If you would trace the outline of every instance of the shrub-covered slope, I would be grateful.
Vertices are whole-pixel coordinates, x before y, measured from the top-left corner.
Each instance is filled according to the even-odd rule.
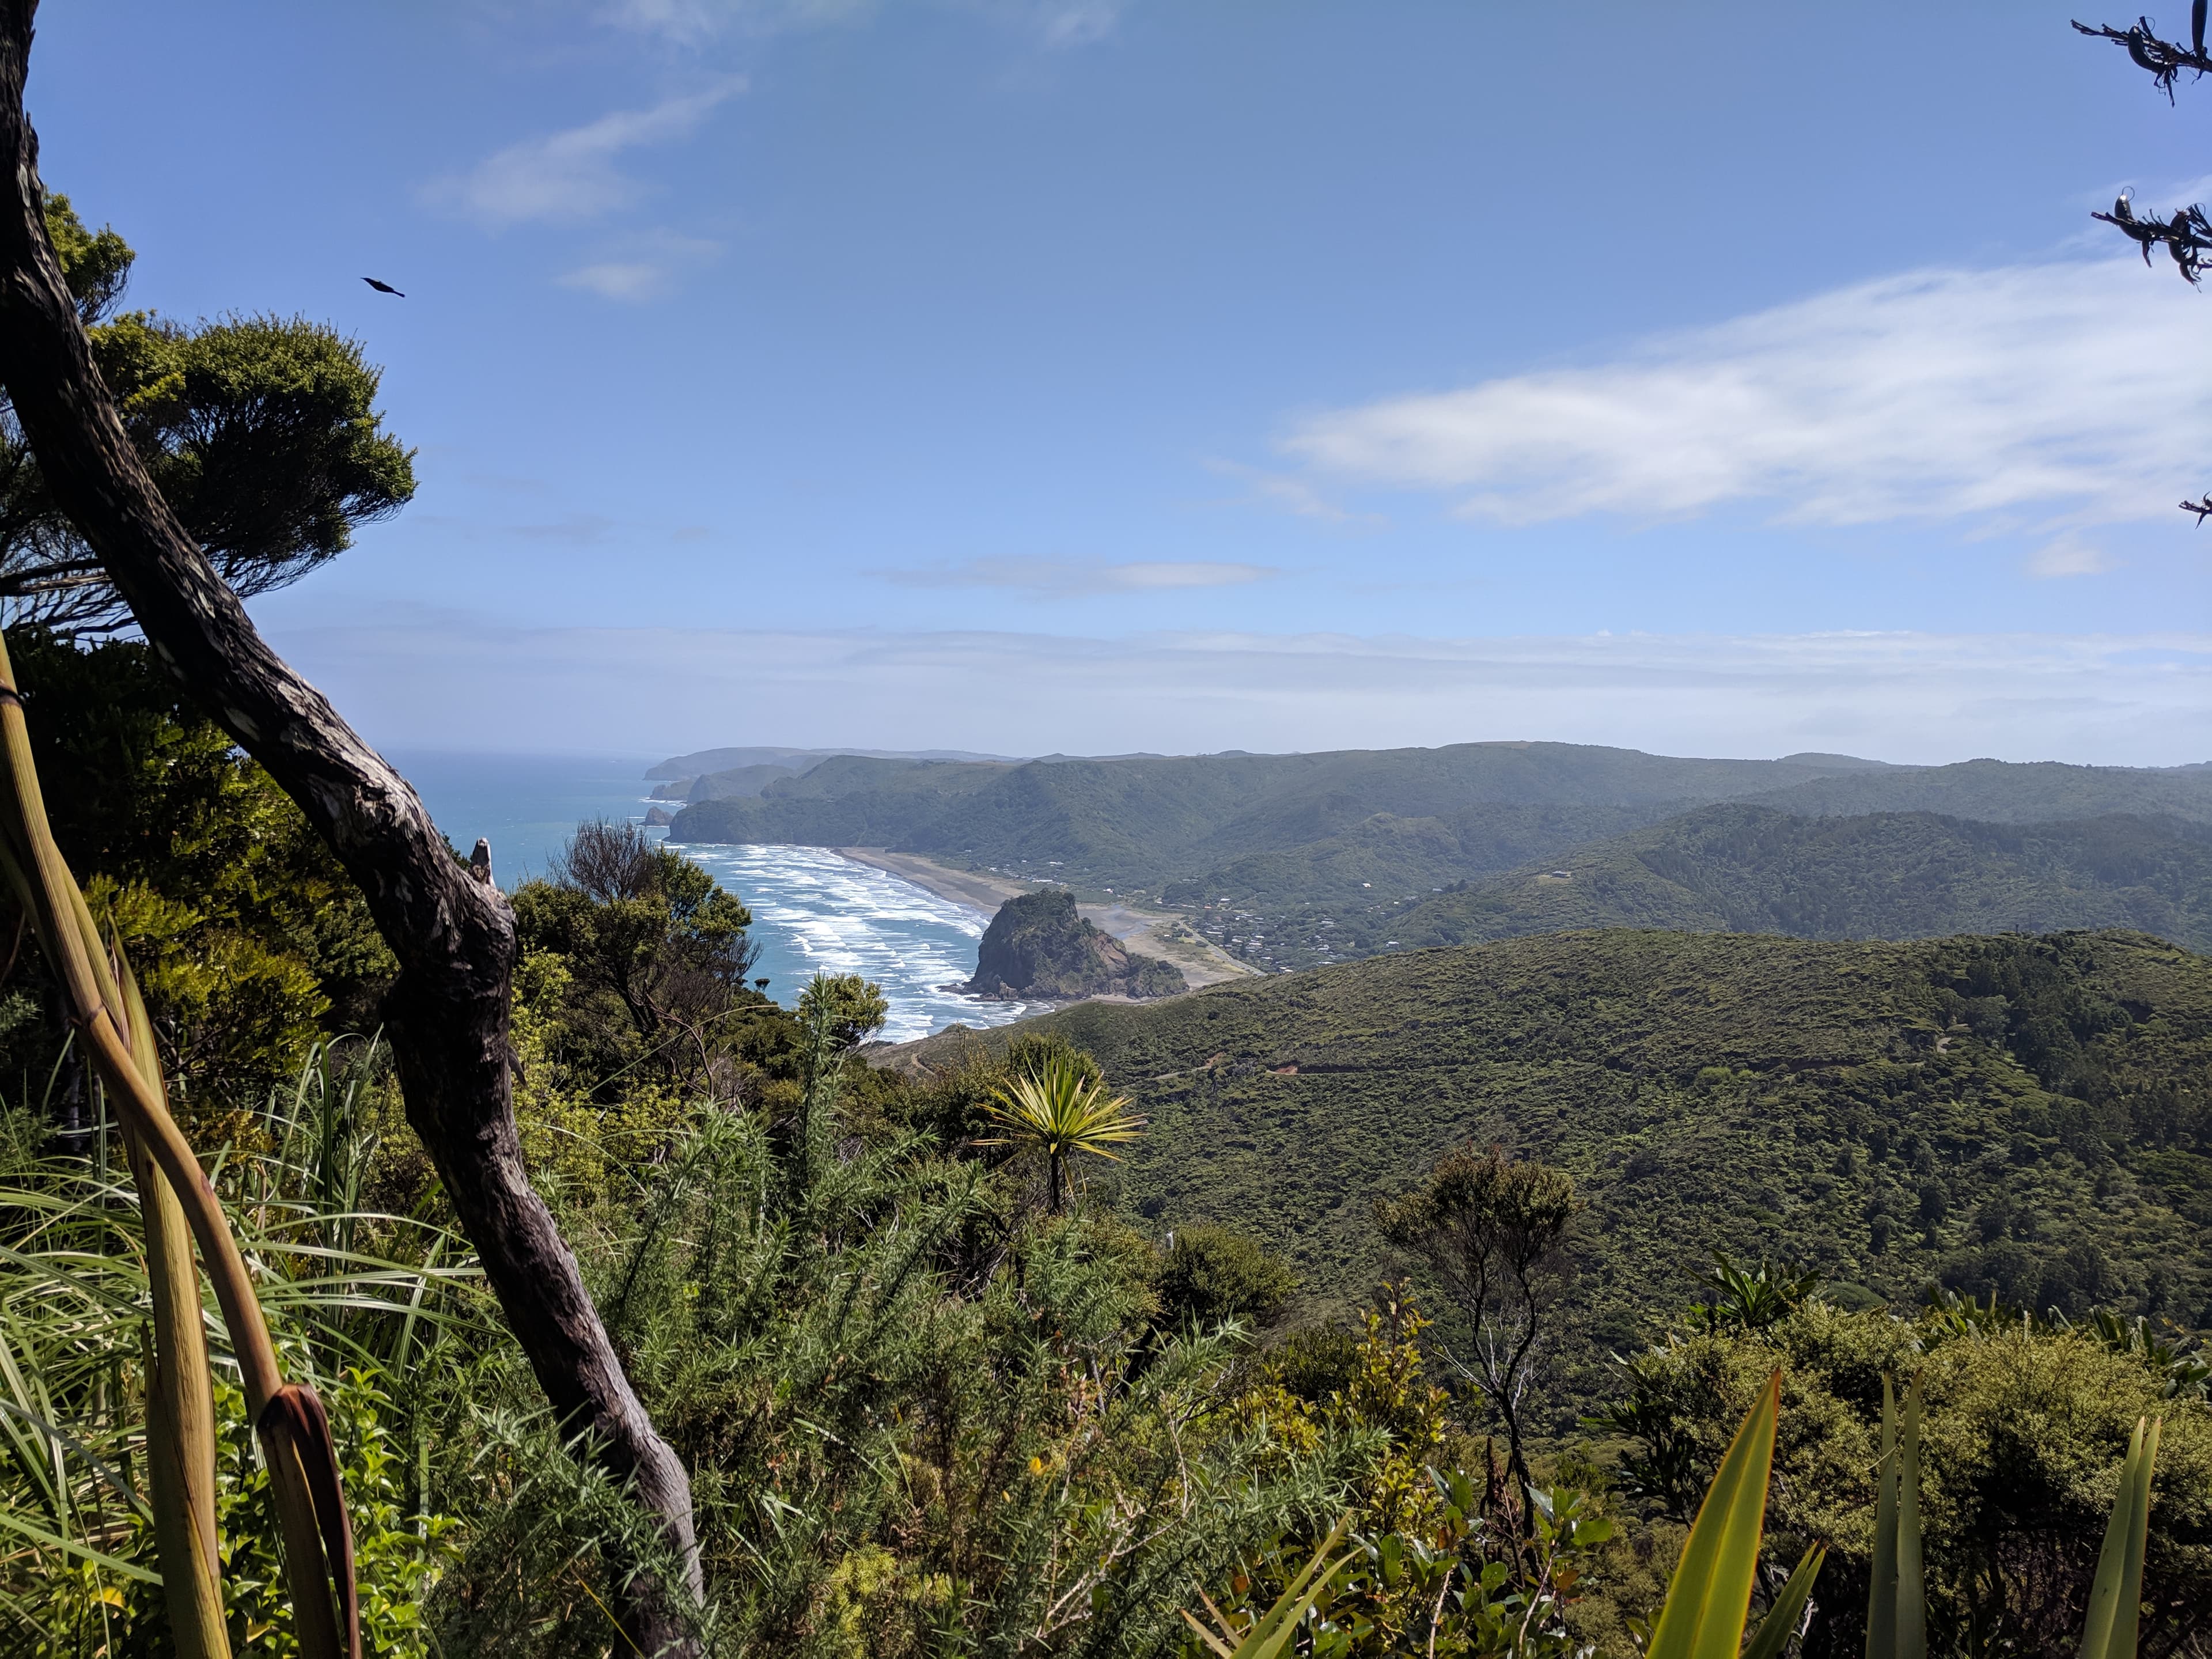
[[[2173,818],[2119,815],[2038,825],[1977,822],[1922,812],[1807,818],[1745,804],[1726,804],[1700,810],[1533,867],[1472,883],[1387,921],[1387,933],[1407,946],[1470,943],[1571,928],[1618,927],[1786,933],[1811,938],[1912,939],[1947,934],[2124,927],[2156,933],[2199,951],[2212,947],[2212,828]]]
[[[1850,945],[1737,935],[1614,932],[1545,935],[1484,946],[1428,951],[1218,987],[1153,1006],[1081,1005],[1042,1021],[1091,1051],[1152,1120],[1118,1178],[1125,1203],[1159,1222],[1221,1221],[1253,1230],[1290,1254],[1322,1297],[1352,1300],[1391,1266],[1370,1220],[1370,1206],[1457,1141],[1497,1141],[1567,1167],[1587,1196],[1566,1354],[1572,1400],[1594,1398],[1604,1352],[1635,1343],[1648,1310],[1678,1304],[1710,1251],[1776,1252],[1881,1297],[1912,1299],[1930,1279],[2039,1306],[2134,1308],[2212,1324],[2212,963],[2138,933]]]
[[[2212,822],[2212,766],[2197,765],[2158,769],[2078,766],[2052,762],[2022,763],[1982,759],[1940,767],[1892,768],[1875,772],[1839,770],[1760,797],[1760,803],[1797,813],[1846,816],[1877,811],[1936,811],[1960,817],[2008,823],[2040,823],[2121,812],[2169,815],[2203,823]]]

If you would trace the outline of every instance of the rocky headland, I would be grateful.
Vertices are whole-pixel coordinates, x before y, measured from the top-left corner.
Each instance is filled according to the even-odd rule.
[[[1078,913],[1073,894],[1066,889],[1047,889],[1008,898],[1000,908],[980,942],[976,973],[960,989],[971,995],[1009,1000],[1070,1000],[1098,996],[1146,999],[1174,994],[1188,988],[1182,970],[1167,961],[1134,954]]]

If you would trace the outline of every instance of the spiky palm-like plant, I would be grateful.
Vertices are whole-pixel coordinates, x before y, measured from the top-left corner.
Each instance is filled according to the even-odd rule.
[[[1088,1076],[1072,1059],[1054,1056],[1034,1071],[1019,1075],[996,1093],[987,1110],[1001,1133],[977,1144],[1012,1146],[1042,1152],[1047,1162],[1049,1208],[1055,1214],[1064,1206],[1068,1158],[1085,1152],[1112,1159],[1119,1157],[1109,1147],[1135,1139],[1147,1121],[1131,1112],[1128,1097],[1109,1095],[1103,1077]]]

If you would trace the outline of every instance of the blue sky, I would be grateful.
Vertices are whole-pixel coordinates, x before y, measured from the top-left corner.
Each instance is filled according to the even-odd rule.
[[[951,746],[1010,752],[1310,748],[1533,737],[1732,755],[1832,748],[1919,761],[1978,754],[2163,764],[2212,757],[2211,545],[2172,504],[2212,484],[2212,300],[2118,251],[2086,217],[2124,184],[2165,207],[2212,193],[2212,86],[2166,103],[2114,48],[2074,35],[2066,4],[1559,6],[1177,0],[642,0],[191,7],[120,3],[45,9],[29,88],[47,179],[141,251],[131,301],[180,316],[301,312],[356,333],[384,368],[388,421],[420,453],[417,501],[328,570],[255,606],[264,627],[374,740],[399,746],[661,752],[726,742]]]

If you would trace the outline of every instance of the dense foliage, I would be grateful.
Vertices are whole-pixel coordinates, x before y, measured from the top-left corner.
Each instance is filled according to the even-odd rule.
[[[1386,935],[1405,947],[1469,943],[1574,928],[1632,927],[1739,933],[1776,933],[1819,939],[1917,939],[1958,933],[2124,927],[2158,934],[2200,951],[2212,945],[2212,828],[2182,819],[2113,814],[2050,823],[1985,823],[1915,812],[1814,818],[1744,804],[1712,806],[1562,855],[1554,863],[1468,882],[1393,918],[1347,930],[1347,944],[1373,947]]]
[[[1295,1262],[1317,1307],[1355,1307],[1392,1262],[1367,1213],[1371,1198],[1397,1193],[1449,1146],[1498,1142],[1567,1170],[1589,1208],[1569,1241],[1577,1270],[1559,1347],[1565,1387],[1552,1397],[1559,1423],[1602,1393],[1607,1353],[1632,1348],[1711,1252],[1784,1255],[1820,1271],[1844,1301],[1915,1300],[1926,1280],[2079,1316],[2094,1304],[2212,1324],[2212,964],[2159,941],[2128,933],[1855,945],[1729,935],[1561,934],[1390,957],[1295,975],[1236,982],[1155,1005],[1083,1004],[1041,1022],[1097,1056],[1152,1122],[1118,1179],[1121,1202],[1140,1217],[1231,1223],[1262,1237]],[[920,1052],[954,1054],[981,1039],[941,1036]]]
[[[1817,1539],[1830,1547],[1805,1650],[1809,1659],[1862,1652],[1875,1506],[1882,1378],[1917,1377],[1926,1401],[1921,1493],[1933,1652],[2072,1655],[2120,1462],[2139,1418],[2160,1417],[2165,1423],[2147,1552],[2142,1652],[2152,1656],[2197,1652],[2212,1629],[2212,1412],[2203,1393],[2203,1366],[2176,1365],[2143,1328],[2112,1319],[2077,1327],[1950,1297],[1914,1316],[1841,1310],[1814,1297],[1765,1315],[1742,1306],[1672,1325],[1663,1339],[1626,1363],[1627,1391],[1605,1418],[1630,1441],[1619,1481],[1627,1498],[1650,1513],[1687,1523],[1739,1418],[1778,1366],[1784,1399],[1768,1547],[1782,1561]]]
[[[359,893],[288,796],[206,716],[185,702],[140,641],[73,647],[33,630],[14,629],[9,639],[53,831],[63,853],[137,965],[188,1111],[229,1112],[295,1075],[312,1047],[328,1033],[374,1030],[376,1005],[393,966]],[[52,995],[35,952],[17,949],[0,980],[0,1074],[16,1099],[40,1097],[58,1054]],[[79,1086],[66,1067],[56,1086]]]

